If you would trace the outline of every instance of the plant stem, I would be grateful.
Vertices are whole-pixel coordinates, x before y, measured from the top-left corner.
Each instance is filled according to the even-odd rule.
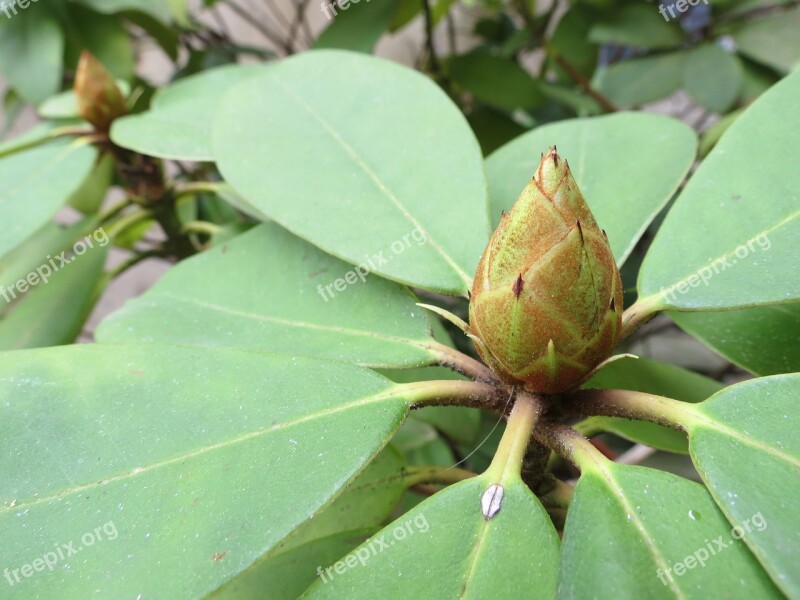
[[[556,423],[546,423],[536,429],[533,434],[534,438],[568,460],[583,473],[588,470],[596,470],[601,469],[608,459],[592,445],[590,441],[568,426]]]
[[[543,504],[568,509],[572,499],[574,490],[574,486],[568,484],[556,478],[555,482],[555,486],[549,491],[541,496],[540,499]]]
[[[154,216],[153,212],[146,209],[141,209],[123,216],[111,224],[107,229],[107,233],[110,238],[113,238],[119,235],[126,230],[142,221],[153,218]]]
[[[476,474],[468,470],[455,467],[429,466],[423,467],[411,467],[407,468],[404,478],[408,483],[409,487],[412,486],[425,483],[430,484],[441,484],[450,485],[476,476]]]
[[[626,339],[664,308],[661,302],[660,296],[656,295],[637,299],[637,301],[625,310],[622,317],[622,329],[620,339]]]
[[[113,269],[108,272],[109,279],[112,280],[137,264],[147,259],[157,257],[162,257],[161,251],[156,250],[150,250],[136,254]]]
[[[531,439],[531,434],[542,411],[542,403],[538,397],[525,392],[518,392],[514,406],[509,417],[507,425],[491,464],[486,473],[486,477],[491,481],[502,484],[514,478],[520,478],[523,459]]]
[[[199,220],[185,223],[180,230],[185,233],[198,233],[212,236],[219,233],[223,228],[217,224],[205,221],[200,221]]]
[[[220,188],[223,184],[223,182],[206,181],[193,181],[175,189],[174,193],[176,198],[180,198],[187,195],[193,195],[202,192],[206,192],[218,194]]]
[[[436,359],[440,365],[451,369],[474,380],[489,383],[499,384],[500,382],[496,375],[485,365],[479,361],[457,350],[439,342],[435,341],[427,345],[433,351]]]
[[[408,399],[412,409],[427,406],[465,406],[485,409],[495,412],[502,413],[504,408],[504,391],[486,383],[469,381],[434,380],[432,381],[423,381],[399,385],[401,394]]]
[[[685,431],[694,419],[695,411],[694,405],[665,397],[641,392],[626,390],[581,390],[571,394],[570,408],[584,415],[599,415],[619,417],[635,420],[646,420],[679,430]]]
[[[426,42],[431,70],[435,78],[440,78],[442,74],[440,63],[435,49],[433,33],[433,18],[429,0],[421,0],[425,21]]]

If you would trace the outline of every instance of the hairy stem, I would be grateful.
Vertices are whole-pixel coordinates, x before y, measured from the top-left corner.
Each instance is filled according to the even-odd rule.
[[[533,435],[535,439],[566,459],[578,468],[582,473],[588,470],[594,470],[603,465],[608,460],[592,445],[590,441],[568,426],[556,423],[549,422],[543,424],[534,431]]]
[[[635,420],[646,420],[679,430],[685,431],[692,420],[695,412],[694,405],[665,397],[641,392],[626,390],[580,390],[572,394],[570,407],[579,413],[585,415],[598,415],[619,417]]]
[[[407,467],[404,477],[409,486],[421,484],[439,484],[450,485],[476,476],[476,474],[468,470],[455,467],[429,466],[423,467]]]
[[[504,391],[486,383],[469,381],[433,380],[404,384],[400,384],[401,392],[409,400],[412,409],[427,406],[463,406],[479,408],[496,412],[503,412],[505,396]]]
[[[622,317],[622,329],[620,339],[626,339],[663,309],[658,296],[649,296],[651,297],[640,298],[632,305],[625,310]]]
[[[491,369],[479,361],[455,349],[435,341],[429,345],[430,349],[434,351],[438,363],[474,380],[487,383],[500,384],[500,381]]]

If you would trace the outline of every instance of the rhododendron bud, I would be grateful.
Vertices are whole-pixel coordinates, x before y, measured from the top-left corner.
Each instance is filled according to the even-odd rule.
[[[509,213],[504,215],[485,250],[478,266],[471,291],[469,332],[483,360],[505,381],[539,393],[555,393],[572,389],[584,381],[595,367],[611,355],[619,338],[622,312],[622,286],[619,272],[605,234],[598,226],[565,161],[552,149],[543,157],[537,171]]]
[[[85,50],[81,55],[77,68],[74,86],[80,116],[101,131],[107,130],[114,119],[126,114],[127,108],[124,96],[111,75],[97,59]]]

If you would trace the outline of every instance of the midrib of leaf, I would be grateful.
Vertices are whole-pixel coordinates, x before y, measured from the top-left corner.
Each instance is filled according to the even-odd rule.
[[[610,470],[606,459],[599,460],[592,457],[597,467],[596,472],[606,481],[608,488],[613,494],[618,501],[624,512],[631,517],[630,521],[636,528],[641,538],[644,542],[654,561],[662,570],[669,571],[669,565],[660,551],[653,541],[647,530],[635,510],[628,501],[624,493]],[[678,586],[676,581],[671,579],[669,585],[670,589],[674,592],[677,598],[683,599],[687,598],[682,589]]]
[[[699,408],[695,413],[692,420],[692,425],[704,426],[710,429],[733,438],[746,445],[755,448],[776,458],[789,463],[800,469],[800,459],[787,454],[776,447],[770,446],[759,440],[748,437],[745,433],[729,427],[710,417],[706,416]],[[690,439],[694,428],[689,431]]]
[[[27,507],[54,500],[95,488],[102,485],[123,480],[176,463],[197,457],[212,451],[248,441],[250,439],[299,425],[306,422],[348,410],[384,401],[400,395],[403,391],[400,386],[395,385],[390,389],[347,403],[310,413],[286,422],[262,428],[228,439],[179,454],[170,458],[155,462],[143,467],[136,467],[132,471],[82,485],[64,489],[57,493],[52,493],[46,496],[37,497],[0,508],[0,515],[12,510],[16,510],[21,507]]]
[[[461,591],[459,595],[459,600],[463,600],[466,596],[472,578],[477,567],[478,561],[486,539],[489,529],[490,521],[484,520],[479,530],[473,551],[470,557],[470,563],[465,576]]]
[[[331,137],[337,143],[344,149],[354,162],[374,183],[380,192],[384,194],[408,221],[417,229],[424,232],[428,243],[445,261],[463,281],[468,289],[472,283],[472,278],[449,255],[395,195],[365,161],[320,114],[316,111],[286,84],[276,77],[277,84],[311,116],[316,120]]]
[[[394,343],[407,345],[430,351],[430,346],[428,341],[408,339],[367,330],[359,330],[337,326],[317,324],[308,322],[286,319],[242,311],[203,301],[164,294],[163,297],[173,302],[194,305],[221,313],[243,318],[306,329],[379,339]]]
[[[710,259],[709,261],[690,273],[683,277],[678,279],[677,282],[662,290],[641,299],[642,303],[657,298],[665,298],[683,282],[687,281],[691,276],[699,276],[701,270],[708,268],[717,263],[733,257],[737,248],[753,243],[759,238],[774,232],[780,229],[800,216],[800,209],[786,217],[774,225],[756,234],[744,242],[738,244],[732,249],[715,258]]]

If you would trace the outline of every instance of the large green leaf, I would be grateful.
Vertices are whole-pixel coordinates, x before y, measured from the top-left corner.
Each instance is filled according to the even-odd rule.
[[[642,467],[619,465],[606,461],[583,473],[575,489],[565,525],[558,598],[593,598],[597,599],[640,598],[656,599],[693,598],[777,598],[781,596],[744,543],[731,539],[731,526],[720,512],[703,486],[671,474]],[[727,545],[717,553],[716,539]]]
[[[724,112],[731,107],[738,97],[742,86],[742,74],[738,62],[732,55],[717,44],[710,43],[699,46],[688,53],[684,69],[684,86],[686,90],[693,99],[710,110],[720,113]]]
[[[6,310],[0,309],[0,349],[6,350],[60,345],[73,342],[80,333],[103,288],[103,269],[110,246],[95,246],[84,253],[69,257],[70,263],[54,273],[49,267],[48,261],[43,261],[35,275],[36,287],[32,287],[28,292]],[[44,279],[39,274],[43,274],[48,278]],[[5,295],[7,290],[0,290]],[[86,247],[84,242],[81,248]]]
[[[448,75],[455,83],[478,100],[497,107],[512,110],[518,108],[533,108],[541,104],[544,99],[537,82],[528,72],[512,59],[495,56],[481,51],[477,51],[458,56],[450,61],[448,67]]]
[[[79,345],[70,347],[6,353],[0,363],[0,435],[5,447],[0,459],[0,528],[3,532],[0,563],[15,569],[65,543],[84,548],[78,557],[56,557],[57,568],[4,589],[4,598],[61,597],[67,588],[71,596],[196,598],[211,592],[284,540],[291,532],[318,513],[388,440],[408,409],[400,388],[373,372],[345,364],[281,355],[154,345],[130,346]]]
[[[800,10],[795,10],[772,15],[745,23],[732,34],[739,52],[755,61],[773,68],[784,73],[789,73],[800,60],[800,37],[797,32],[800,27]]]
[[[800,283],[796,271],[800,247],[800,172],[791,166],[792,157],[800,153],[800,113],[795,108],[800,97],[800,72],[782,80],[752,104],[733,124],[694,174],[666,217],[642,264],[638,284],[640,300],[652,307],[668,307],[683,310],[709,310],[785,302],[800,299]]]
[[[37,104],[56,93],[59,89],[61,81],[64,40],[63,33],[56,19],[44,3],[23,9],[10,2],[5,2],[7,13],[0,18],[0,72],[13,89],[26,101]]]
[[[800,572],[797,567],[797,558],[800,554],[800,511],[796,500],[800,495],[800,438],[797,434],[797,400],[800,395],[800,373],[752,380],[727,388],[696,407],[688,426],[691,453],[698,470],[718,503],[732,524],[744,529],[744,539],[780,588],[790,597],[800,597]]]
[[[668,397],[687,402],[701,402],[724,387],[717,381],[676,366],[642,357],[637,359],[631,358],[622,358],[610,363],[584,385],[585,388],[623,389],[644,392]],[[609,431],[633,441],[671,452],[688,453],[688,444],[685,434],[652,422],[642,421],[633,421],[620,418],[599,416],[589,418],[581,425],[591,431]]]
[[[265,67],[257,65],[230,65],[213,69],[178,81],[159,91],[153,98],[151,110],[118,119],[113,123],[110,135],[113,141],[120,146],[142,153],[158,157],[185,160],[208,161],[214,160],[211,137],[213,121],[222,98],[232,85],[262,72]]]
[[[666,48],[678,46],[684,40],[679,25],[665,21],[659,13],[650,6],[637,4],[624,7],[619,10],[609,11],[609,15],[599,22],[593,25],[589,32],[588,41],[597,44],[611,44],[623,46],[632,46],[644,48]]]
[[[170,271],[149,291],[106,319],[97,329],[96,338],[102,342],[163,342],[203,346],[215,346],[316,356],[375,366],[421,366],[435,361],[428,345],[432,342],[426,311],[416,306],[413,296],[401,286],[372,275],[360,279],[349,265],[322,252],[272,223],[266,224],[231,241],[181,263]],[[345,277],[354,282],[329,296],[324,288]]]
[[[406,488],[402,473],[406,463],[397,450],[389,446],[355,479],[333,503],[299,529],[273,551],[263,557],[247,570],[217,591],[211,598],[228,600],[267,597],[271,600],[296,600],[317,576],[316,568],[336,561],[377,531],[384,524],[399,501]]]
[[[703,341],[730,361],[758,375],[770,375],[782,373],[800,372],[800,347],[797,343],[800,338],[800,302],[791,304],[774,305],[719,312],[670,312],[670,316],[680,327]]]
[[[490,193],[492,218],[497,225],[502,211],[511,207],[536,169],[540,154],[555,144],[559,152],[568,162],[575,178],[601,227],[605,228],[617,262],[622,264],[648,225],[673,194],[689,169],[695,156],[697,140],[693,132],[681,122],[660,116],[637,113],[624,113],[602,117],[568,120],[538,128],[520,137],[493,153],[486,162]],[[654,142],[658,144],[659,152],[652,152]]]
[[[303,598],[365,598],[369,596],[391,599],[425,598],[500,599],[520,597],[520,590],[535,591],[537,599],[555,597],[558,556],[558,538],[546,512],[527,487],[517,479],[505,485],[500,511],[487,521],[481,513],[481,496],[492,483],[484,477],[478,477],[450,487],[415,507],[336,564],[323,566],[323,575]]]
[[[0,258],[49,221],[58,210],[81,184],[92,168],[96,155],[95,149],[81,140],[74,141],[60,140],[0,159],[0,221],[5,224],[3,234],[0,238]]]
[[[686,56],[685,52],[678,51],[654,56],[624,60],[605,68],[599,69],[596,78],[597,88],[619,107],[631,107],[654,102],[672,94],[682,86],[683,72]]]
[[[367,0],[359,5],[351,0],[346,10],[335,4],[322,4],[322,12],[332,22],[324,29],[315,42],[314,47],[318,49],[327,48],[335,48],[370,53],[382,35],[386,33],[396,13],[398,5],[398,0],[382,0],[378,2],[371,2]]]
[[[438,292],[465,295],[489,234],[485,184],[479,146],[460,111],[431,80],[412,70],[378,58],[340,51],[314,51],[297,55],[234,87],[224,99],[214,129],[214,152],[224,178],[253,204],[287,228],[325,250],[352,263],[372,263],[372,271],[398,281]]]

